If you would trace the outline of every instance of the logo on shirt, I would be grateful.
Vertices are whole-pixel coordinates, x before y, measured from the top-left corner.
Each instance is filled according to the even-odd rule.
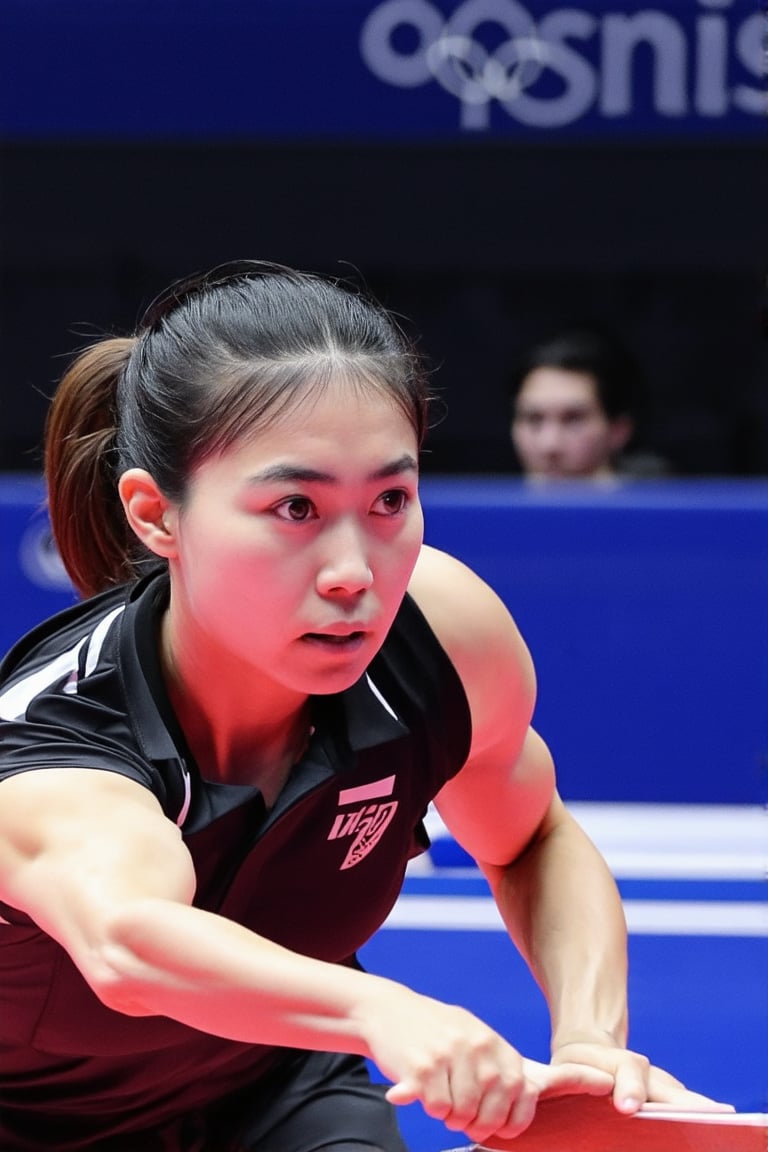
[[[356,866],[370,853],[379,842],[392,821],[398,807],[398,801],[380,799],[392,795],[395,779],[394,775],[371,783],[339,791],[339,809],[354,805],[351,810],[339,811],[327,836],[328,841],[352,837],[352,842],[340,867],[343,870]]]

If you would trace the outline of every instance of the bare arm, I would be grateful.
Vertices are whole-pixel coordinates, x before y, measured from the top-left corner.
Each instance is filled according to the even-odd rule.
[[[154,797],[139,785],[116,774],[71,768],[25,772],[0,783],[0,898],[27,913],[67,950],[96,994],[109,1008],[131,1015],[165,1015],[212,1034],[248,1042],[357,1053],[372,1058],[391,1081],[393,1103],[419,1099],[429,1113],[478,1140],[496,1130],[515,1136],[531,1121],[537,1095],[570,1089],[606,1091],[605,1083],[592,1071],[587,1077],[578,1068],[553,1071],[525,1060],[491,1029],[465,1011],[422,996],[393,981],[304,957],[281,947],[220,916],[192,907],[195,883],[191,859],[176,827],[163,815]]]
[[[601,855],[555,795],[548,811],[525,851],[505,867],[479,860],[511,936],[526,959],[547,1000],[552,1024],[551,1046],[553,1063],[585,1061],[614,1075],[614,1102],[621,1111],[634,1112],[646,1101],[670,1103],[681,1109],[721,1108],[702,1095],[687,1090],[681,1082],[628,1047],[626,923],[616,885]]]
[[[28,912],[41,927],[65,947],[95,992],[108,1006],[131,1015],[165,1014],[200,1029],[235,1039],[309,1047],[364,1048],[361,1036],[354,1034],[355,995],[366,995],[355,974],[310,961],[259,937],[230,920],[192,907],[195,881],[191,860],[176,827],[163,815],[154,797],[140,786],[114,773],[58,769],[20,774],[0,784],[0,892],[9,903]]]
[[[626,990],[627,972],[627,949],[625,921],[616,886],[601,856],[556,796],[527,849],[506,868],[479,860],[511,935],[545,994],[551,1014],[553,1052],[574,1041],[606,1043],[618,1047],[626,1046],[628,1035]]]
[[[640,1056],[627,1050],[627,945],[625,920],[617,887],[601,855],[564,807],[556,791],[554,768],[549,750],[530,725],[535,699],[535,677],[530,655],[503,603],[480,579],[452,558],[425,548],[411,589],[452,659],[465,686],[473,719],[473,743],[465,768],[437,795],[435,804],[450,830],[478,863],[489,882],[505,924],[546,997],[551,1017],[553,1061],[581,1060],[611,1073],[615,1079],[614,1098],[618,1107],[631,1112],[647,1099],[675,1102],[680,1107],[700,1107],[706,1102]]]

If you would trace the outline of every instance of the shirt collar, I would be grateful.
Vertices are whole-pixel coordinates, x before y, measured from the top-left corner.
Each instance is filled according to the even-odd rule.
[[[167,602],[168,576],[161,570],[141,581],[132,592],[128,606],[120,622],[120,661],[130,710],[134,719],[136,735],[146,756],[153,761],[180,760],[187,751],[182,731],[172,711],[161,674],[157,646],[157,618]],[[349,688],[332,698],[336,706],[330,709],[343,723],[349,748],[355,752],[401,738],[409,732],[367,671]],[[316,697],[318,719],[322,717],[328,697]]]
[[[376,686],[367,671],[355,684],[341,694],[346,722],[347,736],[352,751],[358,751],[401,738],[409,733],[409,729],[397,716],[393,709]]]

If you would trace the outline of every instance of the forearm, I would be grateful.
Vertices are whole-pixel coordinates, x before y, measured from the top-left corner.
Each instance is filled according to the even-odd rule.
[[[626,926],[617,887],[602,857],[571,817],[561,809],[557,819],[551,820],[523,855],[506,868],[485,868],[501,913],[511,935],[543,991],[550,1009],[553,1050],[568,1042],[603,1039],[623,1046],[627,1039],[627,983]]]
[[[114,917],[86,974],[108,1006],[131,1015],[166,1015],[201,1030],[241,1041],[370,1054],[365,1025],[373,1001],[406,990],[385,980],[358,971],[301,956],[260,937],[230,920],[178,903],[147,898],[130,904]]]

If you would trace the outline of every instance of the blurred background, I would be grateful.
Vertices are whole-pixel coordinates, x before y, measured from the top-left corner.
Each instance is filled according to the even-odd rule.
[[[229,258],[260,257],[358,278],[406,320],[431,364],[446,412],[432,433],[425,467],[438,472],[516,470],[508,438],[507,384],[511,366],[524,348],[559,328],[596,322],[613,329],[639,361],[644,381],[636,445],[661,455],[674,473],[748,475],[768,472],[768,406],[764,338],[768,173],[765,160],[764,17],[758,0],[584,0],[565,6],[551,0],[56,0],[3,0],[0,12],[0,338],[2,342],[0,468],[35,470],[46,399],[70,354],[98,332],[131,329],[146,302],[170,280]]]
[[[766,12],[757,0],[240,0],[2,0],[0,24],[0,648],[74,596],[50,537],[39,473],[46,402],[71,354],[101,334],[129,332],[152,297],[174,279],[229,259],[254,256],[354,279],[398,314],[428,360],[441,407],[424,456],[427,538],[475,566],[507,601],[532,649],[540,678],[536,722],[555,752],[563,794],[603,849],[620,884],[629,921],[634,1038],[692,1086],[752,1111],[768,1107],[768,812],[768,211]],[[525,349],[561,330],[597,326],[621,341],[639,367],[634,451],[664,462],[664,480],[531,488],[510,445],[510,376]],[[436,822],[432,851],[364,958],[371,966],[476,1009],[531,1055],[546,1059],[547,1031],[541,998],[490,911],[483,883]],[[453,1138],[412,1108],[403,1123],[415,1152],[436,1152]]]

